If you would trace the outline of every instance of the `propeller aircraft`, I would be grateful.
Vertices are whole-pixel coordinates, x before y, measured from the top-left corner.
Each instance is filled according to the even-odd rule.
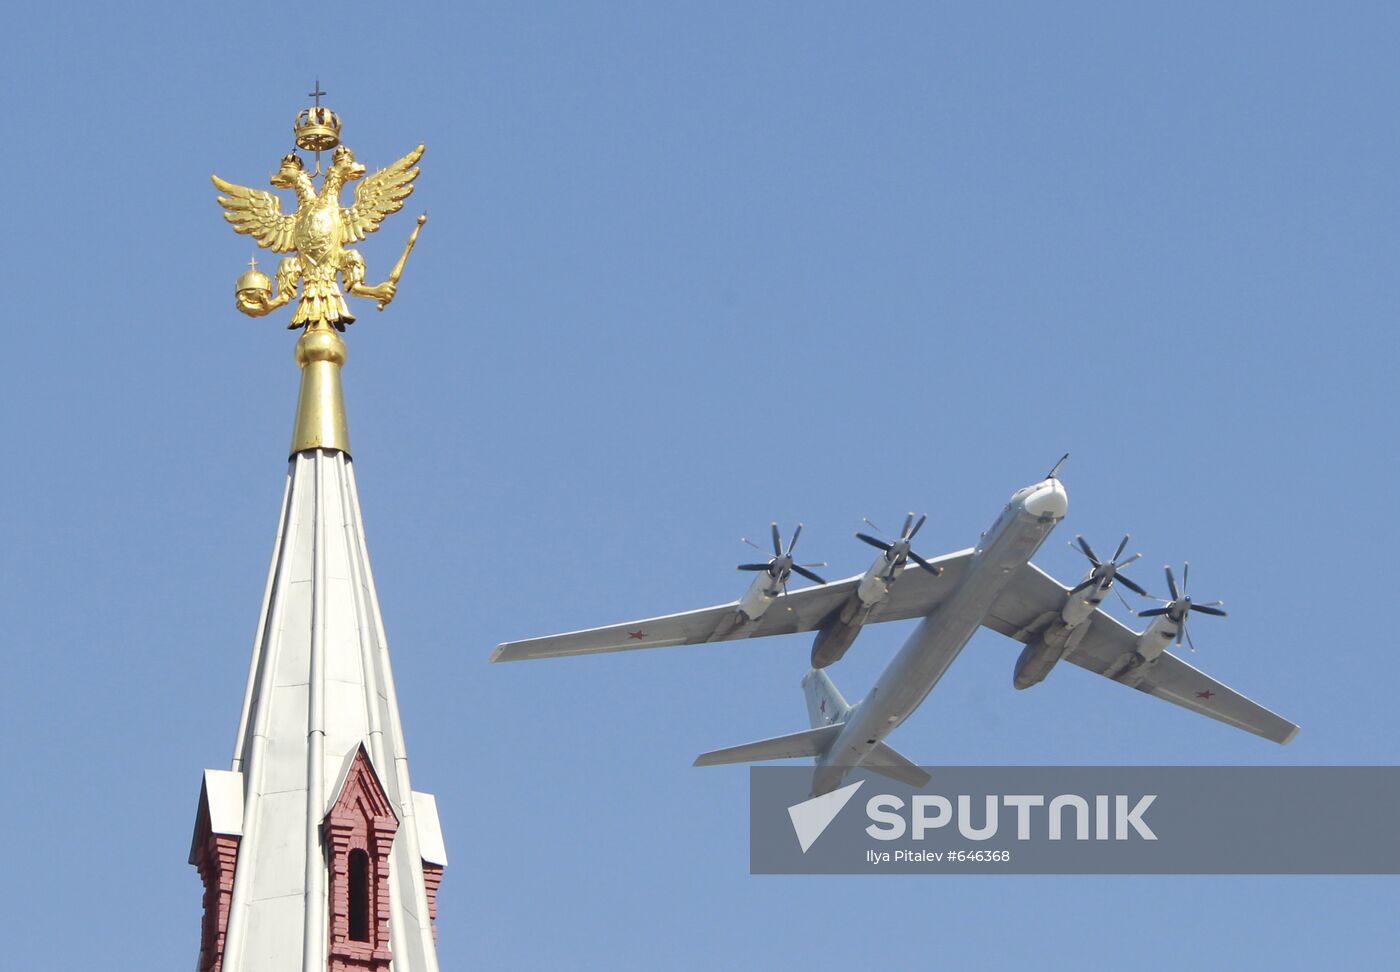
[[[1165,573],[1171,600],[1138,616],[1154,618],[1145,632],[1135,631],[1102,610],[1101,603],[1116,584],[1145,597],[1147,592],[1121,572],[1141,556],[1122,557],[1130,538],[1125,536],[1110,560],[1100,560],[1083,536],[1075,538],[1091,569],[1081,582],[1067,587],[1029,561],[1068,511],[1067,492],[1057,476],[1064,458],[1044,478],[1016,491],[975,546],[925,560],[910,545],[927,518],[908,515],[897,541],[860,533],[856,537],[881,551],[865,574],[828,583],[791,557],[801,524],[784,550],[776,523],[772,526],[773,559],[738,568],[760,574],[740,601],[671,615],[497,645],[493,662],[578,655],[816,631],[810,672],[802,678],[811,727],[807,730],[703,754],[694,765],[714,765],[806,757],[816,759],[812,795],[830,792],[857,766],[918,787],[927,782],[927,773],[883,742],[925,699],[979,627],[988,627],[1025,644],[1012,672],[1018,690],[1037,684],[1062,660],[1195,712],[1284,745],[1300,728],[1166,651],[1173,641],[1194,647],[1185,626],[1191,613],[1226,616],[1219,602],[1197,604],[1185,593],[1189,567],[1184,569],[1180,589],[1169,566]],[[922,619],[862,701],[848,705],[823,669],[844,654],[865,624]],[[815,586],[787,592],[791,572],[814,582]]]

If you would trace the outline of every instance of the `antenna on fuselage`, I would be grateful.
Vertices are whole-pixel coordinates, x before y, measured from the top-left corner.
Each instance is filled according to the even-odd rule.
[[[1069,457],[1069,453],[1065,453],[1059,460],[1050,471],[1045,478],[1047,480],[1053,480],[1057,478],[1057,474],[1062,466],[1067,460]]]

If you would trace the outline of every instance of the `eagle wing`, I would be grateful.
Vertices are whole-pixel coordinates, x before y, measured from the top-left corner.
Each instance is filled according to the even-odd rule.
[[[368,233],[374,232],[385,217],[402,209],[404,202],[413,191],[413,181],[420,171],[416,164],[423,154],[424,146],[420,144],[417,148],[396,162],[378,171],[364,180],[357,186],[354,205],[340,210],[347,235],[362,241]]]
[[[225,210],[224,218],[231,223],[236,232],[253,236],[260,246],[271,249],[275,252],[288,252],[294,249],[293,234],[297,216],[281,213],[279,197],[270,192],[235,185],[213,175],[213,183],[223,194],[216,199]]]

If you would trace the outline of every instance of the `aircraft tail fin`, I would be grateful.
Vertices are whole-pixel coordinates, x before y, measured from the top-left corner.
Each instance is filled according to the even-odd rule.
[[[804,676],[801,682],[806,698],[810,722],[814,728],[844,722],[849,714],[850,707],[824,670],[813,669]]]
[[[928,773],[888,745],[881,741],[860,763],[863,768],[916,788],[924,787],[932,779]]]
[[[696,759],[693,765],[702,766],[754,762],[792,758],[820,756],[833,745],[842,728],[841,724],[833,724],[773,738],[757,741],[703,754]]]

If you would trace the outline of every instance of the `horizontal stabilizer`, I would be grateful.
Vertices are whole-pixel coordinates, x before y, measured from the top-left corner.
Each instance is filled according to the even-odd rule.
[[[779,737],[757,741],[703,754],[696,759],[693,765],[700,766],[755,762],[781,759],[819,756],[826,752],[835,741],[843,726],[839,724],[831,724]]]
[[[928,773],[883,742],[880,742],[859,765],[863,768],[916,788],[924,787],[932,779]]]

